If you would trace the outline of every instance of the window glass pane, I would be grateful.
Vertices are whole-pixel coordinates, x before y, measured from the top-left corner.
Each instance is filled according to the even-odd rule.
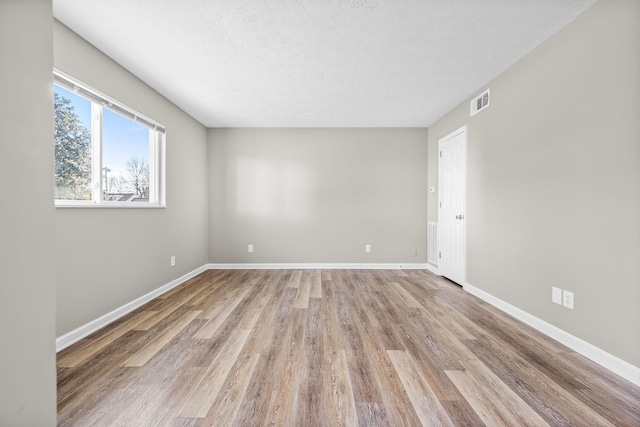
[[[91,181],[91,103],[92,102],[58,86],[54,86],[54,131],[55,153],[55,198],[69,200],[92,200]]]
[[[113,202],[149,202],[150,186],[149,172],[150,150],[150,129],[118,114],[104,107],[103,111],[102,134],[102,200]]]
[[[55,182],[55,198],[57,207],[97,207],[117,204],[129,207],[164,207],[164,190],[161,186],[164,160],[164,127],[150,119],[84,85],[54,71],[54,84]]]

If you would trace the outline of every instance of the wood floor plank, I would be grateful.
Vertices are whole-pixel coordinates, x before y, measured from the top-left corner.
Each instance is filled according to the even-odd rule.
[[[113,389],[101,399],[96,401],[89,407],[82,408],[80,412],[71,414],[58,422],[58,426],[82,427],[99,426],[107,426],[112,425],[113,419],[118,417],[120,413],[117,408],[124,406],[131,400],[135,393],[135,389],[133,388],[119,388]]]
[[[128,359],[125,362],[123,366],[142,366],[167,344],[183,329],[197,317],[202,312],[198,311],[191,311],[186,313],[169,328],[165,330],[151,341],[142,349],[134,354]]]
[[[294,303],[294,308],[300,308],[304,309],[308,308],[309,300],[311,293],[312,283],[310,275],[308,271],[304,271],[298,289]]]
[[[425,346],[431,350],[434,360],[437,360],[438,366],[445,370],[459,368],[459,362],[466,360],[470,360],[477,359],[477,356],[469,350],[459,338],[451,333],[451,329],[447,328],[441,320],[443,318],[434,316],[431,311],[421,307],[417,312],[415,318],[410,318],[408,323],[412,326],[415,333],[424,339]]]
[[[488,314],[487,308],[479,307],[475,307],[477,314],[472,315],[474,322],[493,338],[498,338],[500,342],[505,344],[515,352],[548,376],[557,379],[556,381],[567,389],[584,388],[584,384],[580,383],[576,378],[569,376],[563,374],[565,370],[561,364],[552,364],[547,362],[555,357],[555,351],[544,345],[544,342],[532,337],[532,328],[519,323],[512,318],[501,319],[502,313]],[[508,329],[503,326],[505,322],[511,325]],[[498,323],[498,319],[502,320]]]
[[[175,295],[180,294],[184,294],[185,288],[189,288],[191,290],[201,289],[202,286],[210,286],[214,281],[214,276],[219,275],[221,271],[209,270],[189,279],[178,287],[175,287],[160,295],[149,303],[150,307],[163,306],[166,302],[174,299]]]
[[[405,389],[422,424],[426,426],[434,425],[443,426],[453,426],[445,410],[426,380],[422,376],[415,364],[412,358],[406,351],[394,350],[388,350],[387,352],[403,384]]]
[[[62,419],[72,421],[88,411],[114,389],[125,386],[126,382],[122,373],[122,365],[126,359],[130,357],[131,349],[140,349],[140,342],[145,342],[144,332],[138,331],[132,331],[115,341],[92,359],[86,361],[77,367],[67,369],[58,376],[57,398],[58,402],[58,412]],[[90,385],[92,393],[86,390]]]
[[[198,310],[203,312],[203,315],[215,300],[211,297],[213,293],[218,296],[222,293],[222,290],[228,287],[226,282],[223,276],[213,276],[207,281],[203,281],[200,285],[202,290],[196,293],[186,304],[193,310]]]
[[[292,273],[290,278],[287,284],[287,287],[290,288],[298,289],[300,285],[302,278],[303,271],[301,270],[297,270]]]
[[[370,289],[374,284],[371,277],[360,274],[357,278],[357,282],[352,285],[359,288],[359,292],[353,293],[351,300],[354,308],[358,327],[363,343],[363,353],[368,355],[370,366],[377,381],[378,388],[381,392],[382,403],[387,410],[386,414],[387,422],[392,425],[419,425],[418,416],[403,388],[401,381],[386,351],[384,342],[376,327],[376,311],[372,311],[373,306],[366,305],[365,301],[369,300]],[[395,336],[394,325],[388,325],[390,334]]]
[[[363,427],[368,426],[390,426],[387,420],[386,412],[383,406],[377,402],[356,402],[356,411],[358,418],[358,425]]]
[[[270,376],[265,374],[264,360],[260,354],[260,358],[247,388],[246,393],[235,419],[233,425],[241,426],[264,425],[279,425],[266,422],[270,419],[270,402],[273,397],[281,392],[281,386],[271,378],[267,381],[262,381],[266,377]],[[284,375],[289,369],[296,369],[290,366],[296,363],[288,362],[283,364],[278,370],[278,375]],[[289,406],[293,404],[291,398],[287,392],[287,401],[281,404]]]
[[[436,295],[427,306],[430,312],[435,317],[456,337],[462,341],[476,339],[483,334],[483,330],[470,320],[459,313],[458,311],[454,310],[444,302]]]
[[[423,376],[429,379],[433,389],[440,400],[457,400],[461,397],[460,393],[445,373],[445,369],[462,369],[464,365],[461,365],[460,360],[453,357],[447,359],[445,356],[448,345],[442,338],[436,339],[431,335],[431,331],[425,328],[421,323],[422,322],[419,310],[417,310],[411,314],[408,314],[404,323],[397,326],[403,339],[405,346],[414,359],[421,361],[420,368]]]
[[[420,425],[419,416],[407,393],[406,389],[392,361],[387,352],[381,347],[367,349],[373,360],[372,365],[378,379],[379,387],[382,392],[382,404],[386,409],[386,413],[387,421],[392,425]]]
[[[333,351],[329,354],[325,353],[325,379],[322,392],[325,397],[323,413],[328,425],[335,426],[353,426],[357,425],[358,420],[355,403],[352,390],[350,376],[348,371],[346,354],[344,350]]]
[[[352,386],[355,402],[382,402],[382,397],[367,354],[365,354],[363,340],[354,317],[354,308],[344,292],[337,292],[338,308],[346,350],[349,371],[355,373],[352,377]]]
[[[123,400],[123,404],[119,405],[119,410],[117,414],[114,414],[109,422],[114,426],[128,426],[135,425],[138,419],[147,419],[152,420],[155,414],[161,411],[163,405],[169,398],[167,389],[153,385],[141,385],[126,389],[126,399]]]
[[[195,295],[195,291],[192,289],[190,293],[178,294],[174,297],[176,299],[167,299],[165,303],[153,309],[158,308],[155,315],[138,324],[134,329],[137,330],[141,330],[145,331],[150,329],[168,317]]]
[[[449,400],[439,401],[445,410],[454,426],[480,426],[485,425],[478,415],[465,399],[462,398],[458,400]]]
[[[374,274],[363,274],[364,277],[363,282],[364,287],[360,289],[357,296],[360,309],[366,316],[366,322],[370,324],[376,341],[379,341],[379,345],[386,350],[391,349],[404,350],[405,348],[401,338],[398,333],[397,325],[403,321],[404,314],[397,310],[397,307],[390,303],[383,292],[375,290],[384,285]]]
[[[304,339],[304,344],[302,348],[302,357],[298,366],[298,377],[295,410],[291,425],[317,426],[322,419],[322,409],[324,406],[324,396],[322,392],[324,379],[324,348],[323,335],[321,331],[321,324],[315,323],[311,319],[319,319],[320,315],[316,315],[308,318]],[[315,303],[313,308],[308,310],[311,311],[319,312],[319,303]]]
[[[258,354],[243,354],[238,357],[238,360],[227,378],[226,387],[221,392],[204,419],[201,425],[222,426],[228,426],[232,425],[240,407],[250,380],[259,358]]]
[[[466,292],[448,280],[422,270],[213,270],[204,272],[58,354],[58,425],[63,426],[279,426],[376,426],[461,425],[640,426],[640,389]]]
[[[391,282],[390,286],[397,294],[401,298],[404,303],[403,305],[410,308],[423,308],[422,304],[421,304],[408,292],[396,282]]]
[[[137,328],[139,325],[158,313],[154,311],[143,311],[138,313],[127,321],[98,338],[92,339],[91,337],[81,342],[75,347],[73,352],[68,352],[63,356],[58,358],[57,366],[62,367],[75,367],[84,362],[130,331]]]
[[[194,336],[195,339],[210,339],[227,319],[228,317],[236,308],[249,292],[250,288],[246,288],[238,293],[237,296],[232,297],[217,304],[206,314],[201,317],[209,320]]]
[[[447,371],[446,373],[462,393],[466,400],[485,425],[490,426],[508,426],[505,420],[501,419],[501,414],[493,407],[492,402],[488,400],[488,396],[482,392],[482,388],[478,386],[466,372],[459,370],[454,371]]]
[[[547,422],[521,399],[516,393],[503,382],[481,362],[477,360],[465,361],[466,371],[447,371],[447,373],[474,409],[487,425],[497,426],[501,425],[508,426],[516,425],[541,427],[548,426]]]
[[[466,343],[478,356],[479,360],[489,368],[523,400],[550,424],[568,425],[575,424],[574,420],[584,417],[589,420],[590,425],[608,426],[613,425],[586,404],[578,399],[568,390],[555,381],[563,379],[550,378],[522,358],[507,345],[487,335],[483,339]]]
[[[220,351],[196,386],[196,394],[198,398],[185,403],[180,412],[180,416],[185,417],[205,417],[212,406],[216,397],[222,388],[226,379],[239,356],[251,332],[267,303],[268,295],[263,294],[252,309],[237,323],[238,327],[243,329],[237,329],[235,334],[227,341]],[[255,368],[256,360],[253,366]]]
[[[191,418],[201,418],[205,417],[223,386],[232,368],[235,363],[248,336],[250,331],[245,329],[237,331],[238,333],[231,337],[210,367],[192,390],[193,398],[186,402],[178,414],[182,417]]]
[[[288,328],[288,320],[293,313],[293,310],[289,310],[295,297],[296,289],[288,289],[283,292],[272,293],[267,304],[270,307],[284,308],[289,313],[285,316],[278,316],[279,310],[268,310],[263,316],[251,333],[243,352],[250,353],[258,353],[264,356],[271,353],[272,347],[272,343],[277,342],[281,344],[292,338],[286,335]]]
[[[314,270],[311,279],[311,293],[308,298],[322,298],[322,275],[320,270]]]
[[[205,375],[207,368],[193,367],[187,367],[182,369],[177,373],[174,381],[169,391],[172,398],[168,400],[158,413],[154,415],[154,420],[148,424],[157,427],[167,427],[177,425],[200,425],[201,418],[192,418],[180,417],[179,412],[189,398],[194,385]],[[194,423],[197,419],[197,424]]]
[[[292,416],[292,412],[296,405],[295,401],[299,371],[296,356],[290,361],[290,349],[296,346],[291,344],[299,339],[296,334],[298,319],[304,323],[304,315],[301,319],[299,315],[307,310],[294,309],[293,304],[298,288],[290,288],[283,284],[275,277],[268,306],[272,310],[266,310],[261,322],[257,323],[242,352],[259,353],[260,357],[255,369],[240,410],[237,415],[234,424],[242,426],[267,423],[271,425],[272,420],[277,420],[283,417],[287,419]],[[295,375],[290,380],[287,373]]]
[[[248,287],[232,287],[223,285],[218,288],[213,289],[208,295],[208,299],[199,302],[194,306],[202,310],[201,319],[212,320],[221,316],[223,311],[228,310],[229,305],[234,307],[244,299],[251,289]]]
[[[272,393],[267,406],[265,414],[265,425],[274,426],[279,426],[294,425],[293,420],[296,416],[296,409],[299,404],[300,397],[297,392],[300,378],[299,372],[301,361],[289,361],[285,364],[278,377],[272,385]]]
[[[338,306],[339,302],[336,296],[334,283],[329,280],[324,283],[324,296],[322,305],[323,311],[324,327],[323,332],[324,336],[324,340],[326,344],[325,348],[328,352],[346,350],[346,345],[344,341],[344,335],[342,331],[342,325],[339,316]]]
[[[616,425],[632,425],[640,419],[640,406],[635,403],[640,401],[640,388],[628,381],[622,379],[612,372],[605,372],[594,362],[574,352],[563,353],[558,361],[566,370],[566,374],[574,377],[587,387],[573,392],[582,401]],[[606,390],[606,393],[601,393],[600,390]],[[555,359],[549,363],[556,363]]]

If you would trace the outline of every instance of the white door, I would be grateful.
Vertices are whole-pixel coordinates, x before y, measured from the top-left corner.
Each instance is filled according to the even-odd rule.
[[[439,140],[438,183],[439,204],[438,209],[438,269],[440,274],[463,286],[466,279],[466,229],[465,225],[466,211],[466,154],[467,140],[466,125],[456,131]]]

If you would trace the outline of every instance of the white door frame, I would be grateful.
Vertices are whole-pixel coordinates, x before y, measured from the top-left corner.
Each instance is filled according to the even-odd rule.
[[[464,153],[464,178],[463,182],[464,188],[464,206],[462,214],[462,250],[463,256],[461,262],[461,275],[454,280],[463,286],[466,284],[467,266],[467,208],[467,178],[468,172],[467,161],[468,135],[467,133],[468,127],[465,125],[446,135],[438,141],[438,229],[438,269],[440,274],[446,277],[447,272],[443,272],[441,265],[441,245],[443,241],[441,234],[443,230],[441,212],[441,196],[443,193],[443,184],[441,162],[442,161],[440,156],[442,144],[461,134],[463,135]]]

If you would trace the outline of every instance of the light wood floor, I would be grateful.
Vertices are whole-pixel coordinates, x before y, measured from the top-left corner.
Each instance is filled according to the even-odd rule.
[[[295,426],[415,426],[501,426],[548,425],[557,426],[640,426],[640,389],[474,297],[456,285],[425,271],[337,270],[209,270],[58,354],[58,400],[59,426],[253,426],[272,425]]]

